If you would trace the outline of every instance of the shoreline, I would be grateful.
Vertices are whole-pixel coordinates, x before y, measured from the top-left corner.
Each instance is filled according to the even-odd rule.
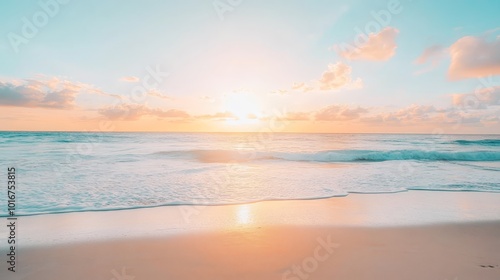
[[[0,272],[0,279],[117,279],[167,279],[320,279],[498,279],[500,272],[500,193],[407,191],[387,194],[360,194],[316,200],[284,201],[268,201],[245,204],[217,206],[170,206],[106,212],[80,212],[52,215],[18,217],[19,235],[17,272],[13,273],[4,268]],[[0,236],[7,236],[7,227],[1,226]],[[7,242],[2,238],[0,249],[6,249]],[[7,218],[0,218],[4,224]]]
[[[131,211],[145,209],[168,207],[209,207],[232,206],[245,205],[249,204],[273,202],[293,202],[321,200],[325,200],[339,198],[345,198],[354,195],[386,195],[410,192],[431,192],[454,193],[483,193],[500,194],[500,191],[465,190],[426,189],[410,188],[412,189],[404,189],[396,191],[378,192],[359,192],[353,191],[343,195],[337,195],[322,197],[317,197],[286,199],[267,199],[244,202],[227,203],[199,204],[179,203],[181,204],[164,204],[147,206],[141,206],[125,208],[108,208],[102,209],[78,210],[54,212],[40,213],[34,213],[15,215],[17,217],[29,217],[42,216],[59,215],[81,213],[93,213],[108,212]],[[0,219],[7,218],[10,216],[0,216]]]
[[[30,245],[35,244],[67,243],[78,241],[109,239],[128,237],[155,236],[174,232],[189,232],[195,230],[216,230],[239,225],[243,226],[252,224],[314,226],[320,225],[339,226],[380,227],[479,222],[500,221],[500,193],[492,192],[481,192],[408,190],[399,192],[383,193],[351,193],[345,196],[337,196],[326,198],[290,200],[269,200],[238,204],[212,205],[173,205],[144,207],[129,209],[59,213],[44,214],[25,216],[16,216],[23,227],[22,243]],[[7,236],[7,228],[0,227],[0,236]],[[38,236],[54,236],[52,242]],[[8,217],[0,217],[4,224]],[[6,244],[0,244],[1,249]]]

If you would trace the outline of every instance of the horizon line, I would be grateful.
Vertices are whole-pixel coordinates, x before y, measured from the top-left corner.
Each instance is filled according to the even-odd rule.
[[[258,133],[293,134],[359,134],[400,135],[468,135],[489,135],[500,136],[500,133],[432,133],[410,132],[297,132],[289,131],[291,132],[283,131],[223,131],[94,131],[72,130],[0,130],[0,133],[9,132],[16,133],[33,133],[37,132],[56,133],[180,133],[190,133],[194,134],[198,133],[231,134],[241,133],[250,134]]]

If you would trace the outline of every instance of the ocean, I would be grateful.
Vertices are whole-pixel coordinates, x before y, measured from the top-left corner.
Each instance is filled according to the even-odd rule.
[[[425,135],[391,134],[311,134],[265,133],[101,133],[79,132],[0,132],[0,162],[5,183],[7,179],[7,168],[16,168],[16,215],[32,215],[54,213],[126,209],[167,205],[212,205],[241,203],[268,200],[308,199],[344,196],[353,193],[382,193],[412,190],[500,192],[500,135]],[[0,197],[0,205],[7,205],[7,195]],[[7,216],[7,207],[1,207],[0,216]]]

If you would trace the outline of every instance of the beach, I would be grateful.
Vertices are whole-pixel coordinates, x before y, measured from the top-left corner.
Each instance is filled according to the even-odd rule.
[[[410,0],[268,1],[216,0],[208,1],[109,1],[28,0],[0,2],[0,128],[0,280],[500,280],[500,1],[414,1]]]
[[[16,272],[10,272],[5,268],[0,271],[0,279],[286,279],[500,279],[500,193],[416,191],[386,194],[351,194],[345,197],[309,200],[268,201],[245,204],[214,206],[170,206],[114,211],[82,212],[18,217],[18,239]],[[3,237],[8,234],[6,226],[1,228],[0,233]],[[4,241],[1,246],[3,253],[6,245]]]

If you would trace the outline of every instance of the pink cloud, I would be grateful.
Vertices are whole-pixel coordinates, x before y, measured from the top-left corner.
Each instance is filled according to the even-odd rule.
[[[310,84],[306,84],[305,82],[301,82],[297,83],[293,83],[291,89],[291,90],[298,91],[307,92],[311,91],[315,89],[315,86]]]
[[[232,113],[228,111],[224,111],[226,112],[218,112],[214,114],[209,114],[198,116],[195,118],[202,119],[211,119],[220,120],[233,119],[237,119],[239,118]]]
[[[477,90],[473,93],[467,94],[456,94],[452,95],[452,102],[454,106],[465,107],[472,109],[487,108],[485,107],[491,106],[500,105],[500,86],[493,86],[495,87],[482,88]]]
[[[392,57],[395,53],[397,45],[395,40],[399,32],[398,29],[391,27],[386,27],[377,34],[371,33],[367,36],[364,33],[357,36],[364,41],[359,43],[359,39],[354,46],[346,44],[334,46],[340,56],[350,60],[360,60],[383,61],[387,60]]]
[[[319,110],[316,112],[315,117],[316,120],[325,121],[344,121],[357,119],[363,114],[368,112],[368,109],[360,107],[351,107],[344,105],[332,105]]]
[[[288,112],[285,119],[291,121],[303,121],[310,120],[310,116],[311,114],[307,112]]]
[[[159,91],[155,89],[151,89],[153,90],[148,91],[148,95],[151,96],[161,98],[161,99],[172,100],[173,98],[169,96],[163,94]]]
[[[437,65],[437,64],[441,58],[445,55],[445,48],[442,46],[438,45],[434,45],[425,49],[424,51],[415,61],[416,64],[424,64],[428,62],[432,62],[432,65]]]
[[[458,40],[449,48],[451,59],[448,75],[450,79],[455,80],[483,77],[491,75],[500,75],[500,36],[491,42],[482,37],[465,36]]]
[[[168,110],[164,110],[156,108],[151,108],[145,105],[133,104],[118,104],[120,105],[110,106],[99,109],[98,113],[104,116],[111,120],[123,120],[130,121],[137,120],[144,116],[155,116],[161,118],[189,118],[189,114],[184,111],[173,109]]]
[[[362,88],[362,81],[359,77],[354,81],[351,76],[351,72],[352,70],[350,66],[346,64],[341,62],[337,62],[336,64],[332,64],[328,65],[328,69],[323,73],[319,81],[319,90],[337,90],[343,88]]]
[[[120,77],[120,81],[128,82],[133,83],[138,82],[140,79],[138,77],[132,76],[126,76],[121,78]]]
[[[106,93],[90,85],[78,82],[74,82],[60,79],[55,77],[38,80],[30,79],[20,80],[16,80],[5,82],[0,82],[0,106],[35,107],[62,109],[68,109],[74,107],[76,96],[82,93],[101,95],[121,99],[122,96]]]
[[[409,122],[426,120],[430,118],[428,117],[434,114],[439,112],[438,111],[434,106],[428,105],[412,105],[405,108],[399,110],[393,113],[392,112],[392,116],[400,121],[407,121]]]

